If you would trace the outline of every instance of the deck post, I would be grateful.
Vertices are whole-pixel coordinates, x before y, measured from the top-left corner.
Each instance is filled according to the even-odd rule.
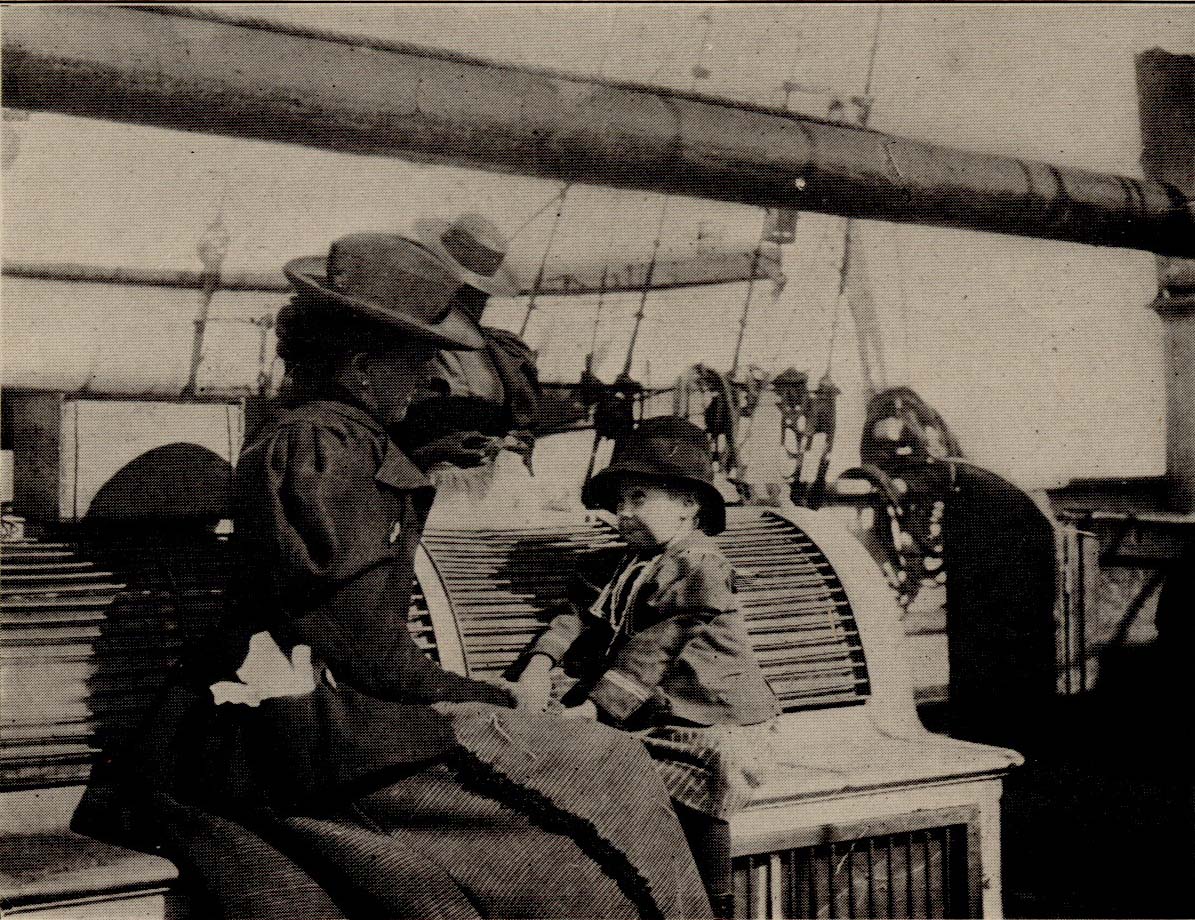
[[[1169,504],[1174,511],[1195,512],[1195,259],[1159,257],[1159,295],[1153,304],[1164,324],[1167,423],[1166,456]],[[1143,150],[1142,165],[1146,176],[1178,188],[1190,198],[1195,189],[1195,55],[1174,55],[1155,48],[1137,56],[1137,70]]]

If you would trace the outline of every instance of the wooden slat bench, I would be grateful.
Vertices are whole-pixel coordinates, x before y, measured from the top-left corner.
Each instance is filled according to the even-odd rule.
[[[1020,758],[1010,751],[952,740],[926,732],[917,717],[903,652],[898,608],[871,559],[853,539],[811,512],[730,508],[728,529],[718,540],[740,575],[739,592],[757,654],[784,708],[780,729],[791,757],[731,822],[737,917],[999,916],[999,805],[1002,777]],[[165,861],[98,846],[64,830],[99,740],[114,737],[145,701],[195,612],[184,609],[197,596],[208,610],[219,593],[218,567],[195,566],[165,592],[120,572],[96,569],[89,580],[61,577],[89,570],[69,547],[29,544],[3,552],[3,565],[62,565],[57,577],[29,585],[96,584],[94,592],[46,592],[42,601],[111,595],[111,605],[29,604],[29,594],[5,591],[0,603],[23,597],[22,605],[6,606],[0,640],[0,686],[7,701],[27,696],[0,723],[0,789],[0,847],[16,846],[23,832],[51,865],[0,875],[0,904],[13,914],[41,911],[43,916],[179,915],[183,904],[169,895],[174,869]],[[480,529],[430,527],[415,565],[419,589],[410,617],[413,631],[426,652],[450,670],[482,677],[503,672],[542,625],[544,612],[560,599],[580,552],[617,541],[614,531],[593,519],[564,517],[532,526]],[[48,683],[59,685],[43,705],[36,700]],[[122,623],[137,641],[120,641]],[[5,802],[20,819],[5,819]]]

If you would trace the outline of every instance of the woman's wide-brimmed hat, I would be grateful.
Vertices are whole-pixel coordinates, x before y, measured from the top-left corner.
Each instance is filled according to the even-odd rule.
[[[414,232],[420,242],[454,271],[461,282],[493,296],[510,297],[517,295],[520,290],[519,282],[503,263],[507,254],[508,242],[495,225],[479,214],[465,213],[452,222],[441,219],[424,219],[414,222]]]
[[[702,523],[707,533],[716,534],[725,529],[725,500],[713,481],[713,466],[708,436],[705,431],[685,419],[672,416],[659,416],[643,420],[634,431],[616,442],[614,453],[610,465],[593,476],[583,485],[582,500],[586,507],[616,511],[618,481],[627,476],[643,477],[691,489],[698,497],[702,510]]]
[[[361,233],[343,237],[332,244],[326,259],[316,256],[294,259],[282,269],[297,290],[345,308],[350,317],[386,331],[426,341],[443,349],[479,349],[484,343],[476,325],[460,312],[449,307],[462,284],[455,274],[430,252],[412,240],[396,234]]]

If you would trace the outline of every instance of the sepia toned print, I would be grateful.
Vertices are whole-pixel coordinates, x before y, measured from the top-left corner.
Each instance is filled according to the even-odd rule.
[[[1195,618],[1195,10],[1181,4],[517,3],[12,4],[1,10],[4,214],[0,373],[0,913],[43,918],[1185,917],[1195,912],[1195,751],[1186,674]]]

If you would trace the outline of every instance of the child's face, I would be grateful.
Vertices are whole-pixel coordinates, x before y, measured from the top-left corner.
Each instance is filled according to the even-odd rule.
[[[698,503],[693,496],[654,482],[629,478],[619,483],[616,508],[620,533],[624,540],[632,547],[647,547],[665,544],[680,535],[693,529]]]

